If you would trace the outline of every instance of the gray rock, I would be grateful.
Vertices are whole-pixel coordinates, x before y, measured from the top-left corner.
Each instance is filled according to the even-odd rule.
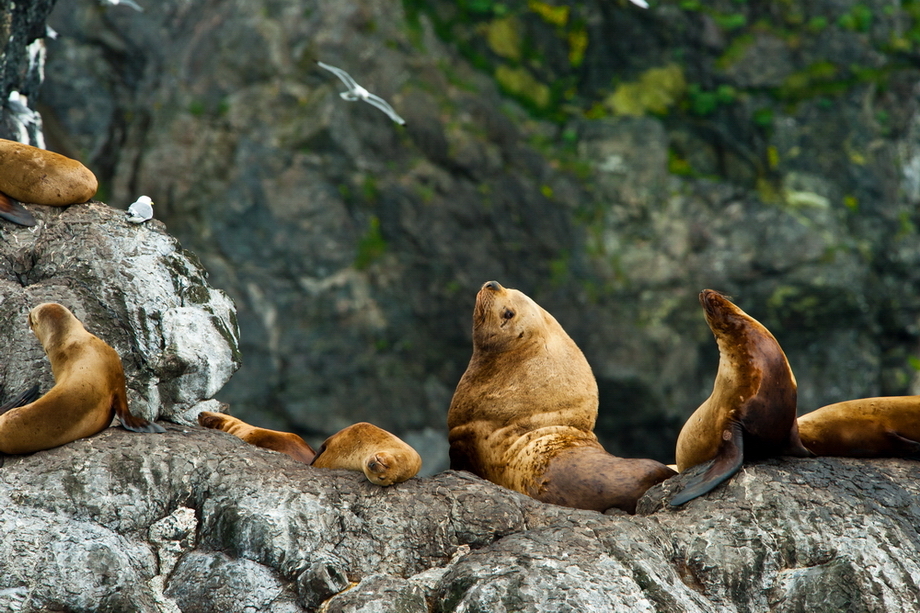
[[[90,331],[115,348],[121,356],[128,384],[129,410],[149,420],[193,421],[198,409],[215,407],[214,400],[207,404],[240,365],[235,307],[224,292],[211,288],[197,259],[166,232],[162,223],[155,220],[139,226],[126,222],[123,212],[97,202],[63,208],[30,206],[39,224],[32,229],[7,223],[0,229],[0,305],[6,315],[0,320],[0,336],[7,340],[0,348],[0,380],[6,398],[38,381],[44,393],[54,384],[45,353],[27,325],[27,313],[40,302],[57,301],[71,309]]]
[[[356,473],[311,468],[277,453],[256,448],[218,431],[168,425],[164,435],[142,435],[115,428],[50,451],[6,458],[0,480],[0,610],[261,611],[531,612],[554,611],[755,612],[920,611],[920,547],[915,530],[920,520],[915,460],[778,459],[749,465],[724,486],[675,510],[666,502],[689,476],[681,475],[653,488],[640,502],[640,515],[605,515],[542,504],[464,473],[449,472],[380,489]]]

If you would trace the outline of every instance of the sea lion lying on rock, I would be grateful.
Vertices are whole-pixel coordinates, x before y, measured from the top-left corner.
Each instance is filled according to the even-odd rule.
[[[21,225],[35,226],[34,217],[20,203],[25,203],[60,206],[86,202],[94,196],[98,188],[98,183],[94,174],[80,162],[56,153],[10,140],[0,139],[0,217]]]
[[[920,396],[895,396],[858,399],[828,405],[798,418],[798,428],[802,442],[807,449],[818,456],[861,457],[920,457]]]
[[[473,318],[473,356],[455,391],[448,414],[451,469],[466,470],[495,483],[547,503],[602,512],[614,507],[633,513],[639,497],[651,487],[676,473],[655,460],[617,458],[604,450],[593,432],[598,410],[598,388],[590,367],[579,348],[552,316],[522,292],[502,287],[498,282],[486,282],[478,293]]]
[[[386,486],[404,481],[416,475],[422,466],[420,455],[409,445],[394,435],[374,425],[363,422],[350,425],[328,438],[317,453],[300,437],[295,434],[254,427],[234,417],[220,413],[204,411],[199,414],[198,419],[200,425],[230,433],[251,444],[283,453],[296,460],[319,468],[344,469],[363,472],[369,481],[378,485]]]

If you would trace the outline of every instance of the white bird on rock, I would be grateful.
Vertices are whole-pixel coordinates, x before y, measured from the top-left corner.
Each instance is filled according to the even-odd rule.
[[[392,120],[401,125],[407,124],[404,119],[400,117],[390,105],[380,97],[370,93],[364,88],[356,83],[354,79],[345,71],[317,60],[317,63],[320,67],[333,73],[344,83],[348,90],[340,93],[340,97],[349,101],[355,101],[362,100],[374,106],[387,114]]]
[[[153,203],[150,197],[144,195],[131,204],[126,212],[127,221],[134,223],[139,224],[152,219],[153,215]]]

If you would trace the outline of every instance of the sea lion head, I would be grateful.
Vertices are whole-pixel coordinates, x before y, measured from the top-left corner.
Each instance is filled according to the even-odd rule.
[[[752,319],[733,303],[728,296],[717,291],[705,288],[699,295],[699,300],[704,312],[706,320],[715,335],[726,334],[750,324]]]
[[[473,338],[475,347],[484,351],[503,352],[532,342],[546,326],[548,314],[535,302],[522,292],[504,287],[496,281],[489,281],[484,284],[478,293],[473,316]]]
[[[82,326],[73,313],[61,304],[48,302],[40,304],[33,308],[28,315],[28,320],[30,328],[45,348],[47,350],[49,346],[56,343],[75,323],[81,327]]]
[[[413,448],[403,449],[379,450],[367,457],[364,463],[363,471],[370,482],[383,486],[387,486],[405,481],[417,474],[421,467],[421,459],[419,455]]]

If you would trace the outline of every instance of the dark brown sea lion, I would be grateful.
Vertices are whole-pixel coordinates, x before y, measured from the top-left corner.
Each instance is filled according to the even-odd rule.
[[[807,449],[818,456],[865,457],[901,457],[920,456],[920,396],[895,396],[858,399],[828,405],[798,418],[798,428],[802,442]]]
[[[8,410],[0,416],[0,454],[23,454],[55,447],[92,435],[108,427],[116,414],[125,428],[139,432],[164,432],[164,428],[134,416],[128,410],[124,376],[120,357],[109,345],[87,331],[79,320],[65,307],[56,303],[43,303],[32,309],[29,315],[29,324],[46,351],[56,383],[45,395],[32,402]]]
[[[766,328],[716,291],[704,290],[699,297],[707,321],[716,339],[720,353],[719,365],[712,394],[689,418],[679,435],[676,452],[677,467],[681,471],[714,459],[710,468],[688,484],[669,504],[678,506],[711,490],[737,472],[745,459],[755,459],[781,455],[804,457],[810,455],[800,442],[796,422],[797,384],[785,355],[776,339]]]
[[[614,507],[634,513],[637,500],[648,488],[675,474],[671,469],[653,460],[617,458],[604,451],[593,432],[598,410],[598,388],[590,367],[579,348],[553,317],[525,294],[490,280],[478,292],[473,318],[473,356],[455,391],[448,414],[451,469],[466,470],[495,483],[549,503],[601,512]]]
[[[199,414],[198,420],[200,425],[230,433],[251,444],[283,453],[299,461],[319,468],[344,469],[363,472],[369,481],[378,485],[386,486],[404,481],[416,475],[420,469],[422,462],[418,453],[410,446],[394,435],[374,425],[363,422],[346,427],[326,440],[316,453],[303,439],[295,434],[254,427],[236,418],[224,414],[204,411]]]

